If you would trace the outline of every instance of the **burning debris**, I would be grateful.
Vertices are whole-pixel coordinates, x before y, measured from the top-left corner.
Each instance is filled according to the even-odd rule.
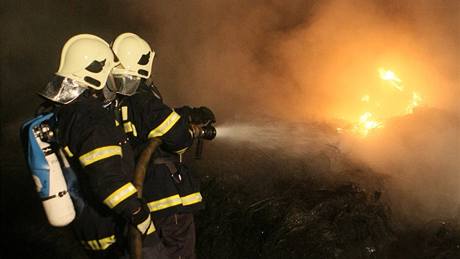
[[[409,228],[393,213],[388,196],[386,183],[390,180],[387,175],[381,174],[360,163],[354,162],[336,146],[324,145],[310,141],[308,146],[317,151],[286,157],[274,162],[272,154],[278,148],[268,149],[262,145],[241,146],[230,142],[221,143],[209,147],[206,160],[194,165],[194,169],[203,173],[203,187],[207,202],[206,209],[198,216],[198,249],[200,258],[456,258],[460,253],[460,229],[453,219],[451,223],[440,224],[431,224],[430,231],[416,226]],[[326,134],[327,128],[309,125],[305,125],[311,132],[315,129]]]
[[[358,136],[364,137],[368,136],[371,132],[384,127],[385,122],[384,121],[392,118],[392,117],[405,115],[413,113],[415,108],[420,106],[422,102],[422,97],[417,92],[413,91],[407,95],[407,91],[400,78],[391,70],[380,68],[378,70],[379,77],[397,92],[400,92],[398,98],[402,98],[406,101],[399,101],[395,104],[392,99],[394,97],[394,93],[385,96],[381,90],[379,96],[371,96],[367,94],[362,96],[360,100],[365,104],[365,111],[359,116],[359,120],[352,125],[347,127],[337,127],[337,133],[343,133],[348,131]],[[387,106],[399,106],[397,107],[389,107]]]

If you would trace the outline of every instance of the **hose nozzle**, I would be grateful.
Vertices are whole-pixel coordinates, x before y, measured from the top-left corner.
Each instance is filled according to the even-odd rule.
[[[197,143],[195,155],[195,159],[201,159],[202,152],[203,148],[203,139],[206,140],[212,140],[216,137],[217,133],[216,128],[209,123],[205,125],[201,125],[191,124],[190,127],[194,139],[197,139]]]
[[[216,136],[217,132],[215,127],[209,124],[203,126],[194,124],[191,124],[190,127],[194,138],[197,139],[213,140]]]
[[[200,138],[202,138],[208,140],[213,140],[216,136],[217,132],[215,127],[211,125],[207,125],[201,128],[201,130]]]

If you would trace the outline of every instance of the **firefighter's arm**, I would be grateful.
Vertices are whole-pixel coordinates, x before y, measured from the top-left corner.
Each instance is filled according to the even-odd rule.
[[[154,228],[152,223],[148,206],[136,197],[137,191],[123,170],[122,151],[120,146],[115,143],[98,145],[93,144],[90,137],[82,150],[89,151],[80,155],[79,159],[80,163],[88,175],[90,182],[92,191],[99,200],[116,213],[124,217],[137,227],[139,231],[145,234],[153,232]],[[97,141],[100,142],[103,136],[98,134]]]
[[[215,123],[216,119],[214,113],[209,108],[204,106],[198,107],[182,106],[184,107],[175,108],[175,111],[181,115],[183,117],[187,118],[188,122],[194,124],[200,124]]]
[[[145,104],[141,117],[143,116],[142,120],[144,123],[143,128],[146,129],[145,134],[147,139],[157,137],[162,140],[162,148],[168,151],[175,152],[182,152],[192,145],[193,137],[189,129],[189,125],[186,118],[182,116],[173,109],[162,103],[154,102],[149,102]]]
[[[88,178],[91,186],[91,189],[97,199],[115,212],[128,220],[139,229],[142,233],[153,232],[154,229],[151,223],[150,215],[148,207],[136,197],[137,190],[131,182],[129,176],[134,169],[124,164],[122,157],[123,155],[121,146],[117,143],[116,130],[110,119],[104,117],[100,117],[96,120],[88,121],[89,124],[81,124],[86,129],[81,129],[80,134],[74,132],[75,136],[80,136],[78,143],[81,143],[77,149],[78,159]]]

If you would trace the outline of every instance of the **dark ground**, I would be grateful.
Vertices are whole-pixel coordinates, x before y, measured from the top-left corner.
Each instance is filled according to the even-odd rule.
[[[301,161],[286,157],[277,161],[272,159],[271,152],[242,145],[228,145],[218,141],[214,143],[206,143],[203,160],[191,162],[193,170],[199,173],[207,206],[197,217],[198,231],[197,247],[199,258],[429,258],[460,258],[460,227],[446,220],[433,221],[421,226],[413,227],[395,218],[385,200],[385,179],[361,165],[351,163],[344,157],[339,157],[341,163],[346,165],[341,173],[327,176],[332,159],[329,148]],[[49,227],[34,191],[33,184],[21,157],[16,141],[8,141],[10,149],[3,156],[7,158],[2,165],[2,186],[1,191],[2,203],[2,231],[5,238],[2,244],[1,258],[86,258],[84,253],[74,240],[69,229]],[[251,153],[256,155],[249,159]]]

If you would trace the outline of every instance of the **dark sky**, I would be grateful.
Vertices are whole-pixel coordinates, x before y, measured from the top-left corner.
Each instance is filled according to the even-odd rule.
[[[2,89],[2,119],[5,124],[22,119],[32,114],[34,108],[40,101],[34,93],[45,85],[51,76],[58,68],[61,48],[68,38],[79,33],[94,33],[109,41],[120,32],[129,31],[135,31],[139,28],[134,26],[127,15],[123,15],[123,6],[117,1],[2,1],[1,16],[2,21],[1,62],[1,70],[3,75],[1,79]]]

